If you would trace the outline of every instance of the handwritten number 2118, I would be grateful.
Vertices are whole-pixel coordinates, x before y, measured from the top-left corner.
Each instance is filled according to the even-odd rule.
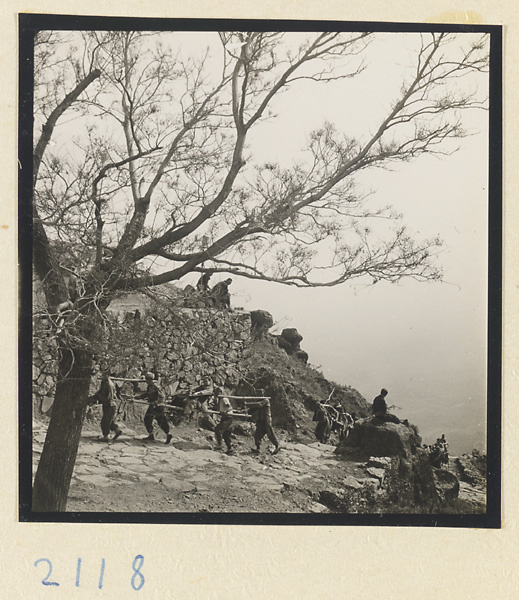
[[[136,591],[139,591],[143,586],[145,582],[145,578],[140,569],[142,568],[144,560],[143,556],[139,554],[135,556],[132,565],[133,572],[130,583],[132,588]],[[46,558],[41,558],[35,561],[34,566],[36,567],[41,563],[46,563],[48,571],[40,583],[46,586],[60,586],[58,582],[49,580],[52,572],[52,562]],[[80,587],[81,568],[82,560],[78,557],[77,562],[75,586]],[[102,590],[105,567],[105,559],[103,558],[101,562],[98,586]]]

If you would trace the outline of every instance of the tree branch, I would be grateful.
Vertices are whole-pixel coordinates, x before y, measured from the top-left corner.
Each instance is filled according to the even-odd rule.
[[[58,120],[61,116],[78,98],[81,94],[95,79],[99,78],[101,74],[100,70],[95,69],[79,82],[73,90],[67,94],[63,100],[57,105],[48,118],[42,129],[42,133],[35,147],[33,159],[33,186],[35,186],[38,178],[39,170],[42,159],[55,127]]]

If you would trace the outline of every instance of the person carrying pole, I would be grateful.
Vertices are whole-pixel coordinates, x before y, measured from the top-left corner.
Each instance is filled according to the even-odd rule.
[[[103,436],[99,440],[108,443],[110,431],[114,431],[113,442],[123,433],[115,421],[117,406],[116,398],[117,394],[116,386],[107,372],[102,375],[100,389],[88,399],[91,404],[98,402],[102,405],[102,411],[101,428]]]
[[[315,430],[315,435],[318,441],[323,444],[327,443],[331,433],[332,427],[329,415],[326,409],[324,404],[319,401],[316,401],[314,413],[313,417],[313,421],[317,422]]]
[[[142,438],[146,441],[152,441],[155,439],[153,431],[153,420],[156,420],[159,426],[166,435],[166,439],[165,444],[169,444],[173,437],[170,433],[170,427],[164,411],[164,405],[165,395],[158,382],[154,380],[154,374],[151,372],[146,372],[145,377],[147,387],[147,391],[135,397],[138,399],[146,399],[149,403],[149,407],[144,417],[144,424],[148,433],[148,437]]]
[[[217,444],[216,449],[222,449],[222,438],[225,442],[227,447],[227,454],[233,454],[232,441],[232,430],[233,420],[232,416],[233,410],[230,400],[226,397],[219,397],[217,400],[217,409],[220,414],[220,421],[214,431]]]
[[[264,398],[256,402],[245,402],[245,406],[249,411],[256,425],[256,428],[254,434],[254,439],[256,448],[252,450],[254,453],[259,454],[261,450],[261,442],[266,434],[268,438],[274,445],[274,449],[270,452],[274,455],[278,453],[281,449],[280,444],[272,428],[272,420],[270,402],[269,398]]]

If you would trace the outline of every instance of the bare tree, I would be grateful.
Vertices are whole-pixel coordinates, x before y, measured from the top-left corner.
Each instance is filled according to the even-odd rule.
[[[460,83],[467,74],[487,69],[486,38],[467,45],[448,33],[421,34],[413,66],[386,112],[362,138],[346,134],[329,122],[310,132],[299,161],[286,167],[254,157],[254,132],[267,119],[275,121],[276,99],[308,81],[317,86],[355,78],[367,68],[368,47],[373,36],[367,33],[315,33],[304,38],[273,32],[220,32],[205,52],[193,51],[189,56],[171,43],[172,35],[130,32],[84,32],[49,50],[57,36],[40,33],[37,55],[41,65],[35,83],[47,93],[36,94],[35,114],[43,126],[34,150],[34,265],[45,292],[49,313],[59,316],[59,374],[52,416],[33,488],[33,510],[64,510],[78,445],[92,366],[92,344],[101,332],[103,313],[117,293],[178,280],[191,273],[208,270],[303,287],[336,285],[359,277],[397,281],[405,276],[427,281],[440,278],[440,269],[433,259],[440,240],[415,241],[390,209],[368,209],[355,177],[364,170],[412,160],[424,154],[452,152],[451,140],[464,136],[460,115],[464,109],[484,106],[473,89],[466,92]],[[381,237],[368,223],[379,218],[394,225],[390,236]],[[75,125],[56,134],[57,123],[66,115]],[[72,270],[76,284],[73,298],[65,278]],[[68,262],[59,259],[58,246],[68,248]],[[48,146],[55,134],[56,146]]]

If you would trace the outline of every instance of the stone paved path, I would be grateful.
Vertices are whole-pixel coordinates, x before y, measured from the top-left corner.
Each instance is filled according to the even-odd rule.
[[[222,512],[328,512],[327,508],[315,501],[321,489],[340,484],[360,485],[359,481],[373,479],[360,463],[344,462],[333,454],[334,446],[320,444],[284,443],[280,453],[272,457],[265,446],[260,456],[251,453],[252,439],[238,437],[236,453],[232,456],[215,450],[211,433],[188,425],[174,428],[172,444],[166,447],[162,440],[147,443],[141,439],[142,435],[126,428],[123,435],[115,442],[100,442],[98,430],[87,424],[83,431],[70,490],[67,510],[96,511],[139,512],[143,510],[176,512],[213,511]],[[33,461],[35,470],[41,452],[46,432],[44,425],[34,422],[33,427]]]
[[[266,441],[260,456],[251,453],[252,438],[240,436],[235,439],[236,451],[232,456],[216,450],[213,435],[188,424],[173,428],[173,442],[167,447],[159,437],[155,442],[143,442],[144,433],[125,428],[123,435],[115,442],[101,442],[98,428],[86,422],[83,430],[69,495],[67,511],[124,512],[277,512],[292,513],[330,512],[319,500],[322,490],[353,489],[369,486],[379,492],[385,475],[383,459],[371,459],[370,463],[336,457],[333,446],[316,442],[309,444],[284,442],[280,453],[273,456],[268,451]],[[33,472],[35,472],[45,438],[46,428],[43,423],[33,422]],[[484,506],[486,493],[461,482],[460,497],[473,506]]]

